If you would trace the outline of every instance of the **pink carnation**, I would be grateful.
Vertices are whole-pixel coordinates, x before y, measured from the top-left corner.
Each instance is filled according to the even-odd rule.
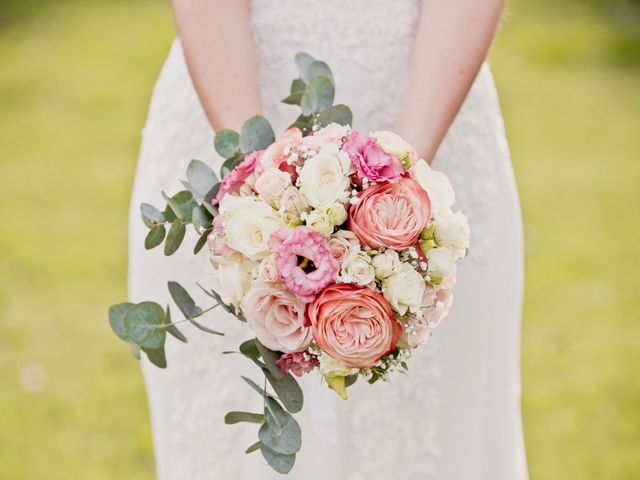
[[[268,246],[275,254],[277,270],[281,281],[286,288],[302,301],[306,303],[313,301],[317,293],[330,283],[334,281],[339,269],[339,262],[333,257],[327,241],[320,233],[307,227],[297,227],[279,230],[271,235]]]
[[[357,132],[353,132],[350,138],[344,145],[344,149],[348,154],[356,168],[360,178],[375,182],[380,182],[384,181],[393,182],[397,182],[404,172],[401,162],[395,157],[386,153],[379,147],[375,138],[368,137],[364,138]]]
[[[254,171],[259,160],[263,153],[263,151],[256,151],[246,155],[242,162],[239,164],[223,178],[221,183],[220,188],[212,202],[213,205],[217,205],[225,195],[232,193],[237,193],[240,188]]]
[[[320,365],[317,357],[313,356],[307,352],[293,352],[284,354],[274,363],[281,369],[282,372],[286,374],[290,372],[299,377],[306,373],[308,373]]]

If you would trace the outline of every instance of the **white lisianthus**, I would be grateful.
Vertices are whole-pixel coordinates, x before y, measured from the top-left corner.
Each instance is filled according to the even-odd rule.
[[[427,162],[421,159],[415,163],[410,172],[412,177],[417,181],[428,194],[431,201],[432,213],[436,216],[442,211],[451,208],[455,200],[455,192],[447,176],[442,172],[431,169]]]
[[[411,168],[413,161],[412,157],[416,155],[414,150],[408,142],[394,132],[388,131],[376,131],[370,133],[370,137],[375,138],[379,146],[387,153],[394,156],[400,160],[405,169]]]
[[[277,168],[272,167],[265,170],[257,179],[255,183],[255,189],[258,194],[268,202],[275,203],[280,198],[287,187],[291,185],[291,178],[290,174]]]
[[[393,250],[386,250],[372,258],[372,265],[374,268],[376,277],[382,280],[399,271],[401,263],[398,253]]]
[[[402,263],[398,272],[392,274],[387,279],[383,281],[382,288],[384,296],[389,302],[392,308],[401,315],[405,314],[409,311],[416,314],[420,309],[426,286],[424,279],[409,263]]]
[[[346,366],[324,353],[319,354],[319,361],[320,365],[319,368],[321,374],[329,376],[347,376],[357,372],[357,369]]]
[[[334,225],[332,220],[330,216],[327,212],[319,210],[314,210],[309,213],[305,220],[307,226],[312,229],[317,231],[323,235],[328,236],[332,234]]]
[[[347,211],[343,204],[337,202],[327,208],[326,207],[326,212],[331,219],[334,225],[341,225],[346,221],[348,216]]]
[[[328,144],[321,148],[317,154],[306,161],[301,170],[298,180],[300,187],[300,192],[310,205],[318,209],[326,208],[337,202],[345,202],[348,198],[347,191],[350,185],[350,180],[348,176],[351,161],[346,153],[339,151],[338,146],[334,144]]]
[[[225,219],[225,241],[228,246],[253,260],[259,260],[270,254],[267,243],[272,233],[285,225],[280,215],[265,202],[255,197],[238,197],[231,195],[226,195],[220,203],[220,213]]]
[[[238,306],[251,285],[251,273],[257,264],[247,259],[241,255],[237,255],[230,256],[211,256],[211,263],[213,267],[212,286],[214,291],[219,294],[224,303]]]
[[[431,248],[426,254],[428,262],[428,272],[432,279],[438,281],[447,277],[454,277],[456,273],[456,258],[453,252],[447,248],[443,247]]]
[[[375,272],[374,268],[371,264],[371,257],[363,252],[359,252],[356,256],[343,266],[343,269],[347,277],[357,284],[365,286],[370,284],[375,281]]]
[[[446,247],[453,253],[456,260],[464,256],[469,245],[470,232],[467,217],[460,212],[452,212],[449,210],[434,219],[434,233],[437,244],[441,247]]]

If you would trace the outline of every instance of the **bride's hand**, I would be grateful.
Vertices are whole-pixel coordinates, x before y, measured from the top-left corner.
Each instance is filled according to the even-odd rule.
[[[261,112],[258,78],[254,47],[250,32],[249,9],[250,0],[172,0],[176,24],[190,74],[204,110],[214,130],[225,128],[239,130],[245,120]]]
[[[421,157],[431,163],[444,137],[467,94],[486,56],[506,0],[423,0],[422,9],[403,101],[397,126],[398,133],[414,146]]]

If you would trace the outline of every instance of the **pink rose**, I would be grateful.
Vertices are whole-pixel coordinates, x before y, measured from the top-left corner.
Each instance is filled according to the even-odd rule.
[[[358,195],[358,202],[349,209],[349,227],[363,244],[376,248],[383,247],[391,248],[399,251],[414,245],[423,229],[427,226],[430,218],[430,202],[428,194],[415,180],[407,177],[402,177],[397,183],[389,183],[373,185],[362,191]]]
[[[359,132],[353,132],[351,136],[344,145],[344,149],[347,153],[356,167],[358,175],[361,179],[366,179],[372,182],[397,182],[404,172],[401,162],[395,157],[384,152],[378,145],[376,139],[371,137],[363,138]]]
[[[448,315],[453,299],[453,287],[455,284],[455,279],[451,277],[446,277],[440,284],[437,290],[428,285],[421,304],[421,309],[423,316],[429,327],[436,328],[442,320]]]
[[[263,172],[257,179],[255,183],[255,189],[258,194],[268,202],[272,202],[279,198],[287,187],[291,185],[291,178],[289,174],[276,168],[270,167]]]
[[[309,206],[300,194],[298,189],[293,186],[288,186],[283,192],[280,199],[280,207],[284,209],[285,211],[299,217],[305,209]]]
[[[286,374],[290,372],[300,377],[305,373],[307,373],[319,366],[318,358],[307,352],[293,352],[284,354],[274,362],[280,368],[282,372]]]
[[[279,277],[277,270],[275,259],[275,255],[272,254],[262,260],[258,268],[258,279],[264,282],[271,283],[278,281]]]
[[[331,143],[341,146],[344,138],[348,135],[349,131],[348,127],[336,123],[332,123],[317,131],[310,134],[302,139],[302,146],[310,148],[317,149]]]
[[[288,130],[278,139],[275,142],[265,149],[259,163],[256,168],[256,173],[258,176],[263,172],[269,168],[277,168],[289,172],[295,180],[295,167],[288,165],[286,161],[290,153],[302,140],[302,133],[300,129],[294,127]]]
[[[273,233],[269,240],[268,246],[275,253],[276,263],[280,279],[284,286],[304,303],[308,303],[312,301],[320,290],[330,283],[334,281],[339,269],[339,264],[332,256],[326,239],[319,233],[307,227],[298,227],[281,229]]]
[[[353,232],[346,230],[340,230],[333,234],[332,234],[328,241],[329,247],[334,258],[342,265],[347,264],[357,255],[360,250],[360,244],[357,238]]]
[[[238,192],[240,188],[254,171],[264,151],[256,151],[246,155],[243,161],[238,165],[222,179],[220,186],[215,198],[210,202],[214,205],[217,205],[225,195]]]
[[[308,307],[307,316],[313,328],[313,336],[319,347],[332,358],[348,367],[357,368],[367,368],[373,366],[381,357],[395,349],[403,327],[394,319],[391,308],[381,292],[365,287],[359,287],[352,284],[341,283],[331,285],[324,289]]]
[[[305,305],[292,294],[280,288],[261,282],[255,281],[241,302],[241,307],[249,325],[255,333],[259,341],[268,348],[276,351],[291,352],[306,350],[312,339],[311,329],[305,323]]]

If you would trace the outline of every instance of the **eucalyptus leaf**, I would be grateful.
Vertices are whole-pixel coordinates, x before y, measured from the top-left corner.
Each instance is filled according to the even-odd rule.
[[[160,368],[166,368],[167,364],[164,346],[154,349],[150,349],[142,348],[151,363]]]
[[[356,373],[345,377],[345,388],[347,388],[355,384],[358,378],[358,374]]]
[[[291,455],[285,455],[275,452],[267,447],[260,441],[260,449],[264,458],[272,469],[278,473],[283,474],[288,474],[291,470],[295,462],[295,454]]]
[[[216,151],[224,158],[229,158],[235,155],[239,148],[240,135],[236,132],[228,129],[217,131],[214,140],[214,146]]]
[[[218,182],[218,178],[210,167],[202,161],[194,159],[189,164],[187,170],[187,179],[193,190],[202,198],[204,198],[214,185]]]
[[[260,358],[260,352],[257,346],[257,339],[251,339],[242,343],[239,347],[240,352],[245,356],[251,359],[256,359]]]
[[[195,304],[195,302],[189,293],[177,282],[173,281],[169,281],[167,285],[170,295],[184,316],[188,318],[193,318],[202,315],[202,309]]]
[[[266,399],[265,417],[266,421],[262,425],[259,431],[258,436],[262,444],[277,453],[288,455],[293,454],[300,450],[301,444],[301,430],[296,420],[287,412],[283,409],[275,399],[271,398]]]
[[[352,124],[352,114],[351,110],[348,106],[340,104],[341,105],[332,106],[320,112],[316,118],[315,123],[320,126],[323,127],[331,123],[336,123],[344,126]]]
[[[250,378],[243,376],[240,377],[253,389],[262,396],[265,397],[269,397],[270,395],[266,392],[252,380]]]
[[[196,244],[193,251],[194,255],[198,254],[207,242],[208,236],[211,230],[209,229],[203,232],[196,243]]]
[[[299,73],[301,76],[305,75],[308,67],[311,63],[315,61],[315,58],[308,54],[304,52],[299,52],[294,56],[295,63]]]
[[[201,324],[192,318],[188,317],[187,316],[187,320],[198,329],[207,333],[222,336],[224,336],[224,333],[214,330],[211,329]]]
[[[197,204],[193,198],[193,194],[188,190],[183,190],[170,197],[164,192],[162,192],[162,196],[167,201],[169,208],[174,214],[178,218],[190,224],[192,210]],[[167,221],[172,222],[172,220],[167,219]]]
[[[176,325],[172,323],[171,315],[169,306],[167,305],[165,312],[165,330],[177,339],[185,343],[188,343],[188,340],[184,334],[178,329]]]
[[[140,353],[141,351],[140,346],[134,343],[130,343],[130,349],[133,356],[138,360],[142,359],[141,358],[141,354]]]
[[[263,117],[258,115],[249,119],[243,124],[240,135],[240,149],[245,153],[261,150],[272,144],[275,140],[275,135],[271,126],[267,120]]]
[[[263,368],[263,372],[269,382],[280,400],[288,411],[292,413],[297,413],[303,408],[303,393],[297,382],[291,374],[284,375],[278,380],[267,368]]]
[[[153,302],[146,301],[129,307],[123,321],[125,333],[133,342],[139,345],[144,349],[157,349],[163,345],[166,337],[166,333],[162,327],[165,317],[164,311],[161,306]]]
[[[246,454],[249,454],[260,449],[261,444],[262,443],[258,441],[247,448],[245,451]]]
[[[164,223],[165,219],[164,215],[152,205],[143,202],[140,206],[141,215],[145,224],[150,228],[156,223]]]
[[[161,244],[164,239],[166,234],[166,230],[164,224],[155,224],[149,231],[145,238],[144,246],[146,250],[152,249],[156,247]]]
[[[112,329],[118,337],[127,342],[132,342],[131,338],[126,333],[124,325],[124,321],[126,314],[129,309],[133,304],[131,303],[122,303],[120,304],[112,305],[109,309],[108,314],[109,322]]]
[[[283,103],[293,105],[299,105],[306,86],[305,82],[301,78],[293,79],[290,90],[290,94],[286,98],[282,100]]]
[[[237,411],[233,411],[226,414],[224,420],[226,424],[234,424],[242,422],[254,423],[261,424],[264,422],[264,414],[245,412]]]
[[[316,60],[310,63],[307,67],[305,74],[302,75],[302,79],[308,84],[315,78],[319,76],[325,76],[330,80],[332,84],[335,84],[333,76],[330,68],[325,62]]]
[[[165,241],[164,253],[166,256],[170,256],[176,252],[180,246],[184,238],[186,231],[186,225],[179,220],[177,220],[173,223],[172,223]]]
[[[231,157],[226,160],[223,163],[220,170],[221,175],[223,178],[227,175],[236,167],[239,162],[239,157]]]
[[[314,113],[317,113],[328,108],[332,105],[334,99],[335,91],[333,84],[329,78],[325,76],[317,76],[309,82],[301,100],[301,110],[304,115],[310,115]]]
[[[278,353],[267,348],[256,338],[254,341],[255,346],[256,346],[260,356],[263,358],[266,367],[276,380],[281,380],[285,375],[279,367],[274,363],[279,357]]]
[[[201,235],[204,230],[210,229],[212,222],[212,216],[208,210],[202,205],[195,206],[192,211],[192,223],[197,233]]]

